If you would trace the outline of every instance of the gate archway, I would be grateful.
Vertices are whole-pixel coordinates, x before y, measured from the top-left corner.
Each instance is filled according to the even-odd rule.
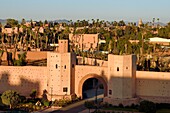
[[[78,85],[78,94],[82,99],[83,86],[84,82],[88,79],[93,78],[97,79],[103,86],[104,92],[104,97],[107,96],[107,88],[108,90],[107,82],[103,77],[96,74],[87,74],[89,75],[85,75],[80,81]]]

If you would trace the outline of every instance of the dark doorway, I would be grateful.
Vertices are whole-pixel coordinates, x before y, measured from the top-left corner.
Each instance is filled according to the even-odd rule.
[[[90,78],[86,80],[83,85],[82,90],[83,99],[92,98],[98,96],[100,96],[100,99],[102,97],[103,99],[104,95],[104,90],[103,85],[98,79],[94,78]]]

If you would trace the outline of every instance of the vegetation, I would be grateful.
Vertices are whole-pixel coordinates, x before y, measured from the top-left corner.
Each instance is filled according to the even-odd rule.
[[[25,66],[26,64],[26,52],[21,52],[23,53],[18,54],[18,60],[14,60],[14,66]]]
[[[72,103],[72,101],[71,100],[66,98],[67,99],[63,99],[55,100],[53,103],[54,106],[64,107],[65,106]]]
[[[140,105],[136,105],[132,104],[131,106],[124,106],[121,104],[118,106],[112,106],[111,104],[105,103],[99,103],[98,105],[98,109],[93,112],[96,113],[120,113],[118,112],[123,113],[129,112],[130,113],[136,112],[149,113],[168,113],[170,112],[169,107],[170,109],[170,104],[160,103],[162,104],[156,104],[152,102],[148,101],[147,101],[143,100],[145,101],[140,102]],[[95,103],[91,101],[92,102],[88,101],[89,102],[85,103],[85,107],[86,105],[88,109],[88,107],[91,109],[95,109]]]
[[[147,101],[143,100],[145,101],[140,102],[139,109],[140,112],[151,113],[156,113],[156,104],[152,102],[148,101]]]
[[[10,109],[16,106],[20,101],[20,96],[17,92],[12,90],[7,90],[9,91],[5,91],[2,95],[1,97],[3,104],[11,106],[10,107]]]
[[[49,45],[58,43],[58,39],[69,39],[69,33],[78,34],[90,34],[99,33],[99,39],[105,40],[107,42],[104,44],[99,44],[98,47],[93,49],[92,51],[85,53],[77,47],[72,46],[70,49],[75,51],[79,55],[83,56],[83,57],[87,56],[100,59],[107,60],[106,55],[96,52],[97,51],[107,51],[112,54],[120,54],[118,55],[127,54],[135,54],[138,56],[138,60],[137,64],[139,68],[137,68],[142,70],[165,71],[170,71],[169,63],[165,65],[160,64],[164,64],[160,59],[149,59],[151,62],[151,68],[148,67],[144,68],[139,67],[144,67],[144,63],[146,58],[150,55],[160,58],[166,50],[160,47],[162,46],[158,44],[149,44],[147,40],[151,37],[161,37],[169,39],[170,37],[169,33],[170,31],[170,22],[165,26],[159,25],[159,18],[154,18],[149,22],[137,26],[137,23],[131,22],[126,24],[123,20],[119,21],[112,21],[112,22],[96,19],[97,20],[92,19],[90,23],[89,20],[78,20],[74,22],[71,19],[69,22],[65,23],[50,22],[46,20],[44,22],[40,21],[34,22],[36,21],[30,20],[28,24],[28,22],[23,18],[21,23],[14,19],[8,19],[5,26],[0,25],[0,43],[2,47],[2,50],[8,54],[8,65],[17,65],[15,66],[22,65],[20,66],[26,65],[26,61],[20,56],[21,59],[15,60],[15,55],[17,51],[28,51],[33,49],[38,50],[53,50],[56,48]],[[12,32],[10,34],[2,31],[5,28],[11,28]],[[157,62],[158,61],[157,66],[152,66],[153,62]],[[132,41],[137,40],[140,42],[138,43]],[[13,49],[13,51],[9,52],[8,49]],[[158,23],[156,26],[156,22]],[[69,42],[72,43],[74,42]]]
[[[89,113],[90,113],[90,109],[94,108],[94,102],[92,101],[85,101],[84,106],[89,109]]]
[[[33,89],[30,95],[31,98],[34,99],[35,99],[36,95],[37,95],[37,91],[34,89]]]

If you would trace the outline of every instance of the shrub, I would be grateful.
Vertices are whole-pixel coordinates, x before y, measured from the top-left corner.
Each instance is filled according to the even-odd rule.
[[[26,97],[24,96],[20,96],[21,103],[25,103],[26,101]]]
[[[31,98],[34,99],[35,99],[37,92],[35,89],[33,89],[30,95]]]
[[[15,106],[20,102],[20,94],[19,96],[18,92],[11,90],[7,90],[9,91],[5,91],[2,95],[1,97],[2,101],[3,104],[11,106],[10,107],[10,109]]]
[[[26,54],[28,53],[24,52],[19,54],[18,55],[18,60],[14,60],[14,65],[17,66],[25,66],[27,64],[26,59]]]
[[[145,101],[145,100],[141,102],[140,101],[139,110],[140,112],[151,113],[156,113],[156,107],[155,103],[149,101]]]
[[[44,100],[46,101],[43,101],[43,105],[47,107],[51,104],[50,103],[48,100]]]
[[[94,102],[92,101],[85,101],[84,106],[89,109],[92,109],[94,106]]]
[[[71,100],[67,99],[61,99],[59,100],[55,100],[53,104],[53,105],[61,107],[63,107],[71,103]]]
[[[121,102],[119,105],[120,108],[124,108],[123,104]]]
[[[109,105],[106,101],[103,105],[104,108],[109,108]]]
[[[166,103],[157,103],[156,106],[157,109],[170,109],[170,104]]]

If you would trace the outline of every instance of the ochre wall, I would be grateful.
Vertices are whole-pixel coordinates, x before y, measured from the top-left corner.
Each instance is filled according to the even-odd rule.
[[[42,52],[40,51],[41,52],[34,51],[36,52],[28,51],[27,54],[27,58],[25,59],[30,60],[34,60],[47,59],[47,52],[43,51]],[[6,52],[5,51],[2,57],[2,60],[7,60]],[[18,59],[17,53],[18,54],[20,53],[18,52],[17,52],[16,55],[16,59]]]
[[[136,94],[137,96],[142,98],[151,100],[157,102],[170,102],[170,73],[166,72],[157,72],[141,71],[137,71],[136,74]]]
[[[136,75],[132,72],[135,71],[136,71],[136,64],[133,68],[133,64],[132,61],[135,62],[136,60],[134,56],[135,55],[109,55],[108,58],[108,78],[109,76],[108,80],[109,84],[108,85],[108,93],[110,98],[133,98],[135,93],[135,89],[134,84],[135,86],[135,80],[134,80]]]
[[[18,66],[0,66],[0,93],[2,93],[7,90],[15,90],[21,94],[22,95],[29,96],[33,89],[36,89],[38,93],[37,97],[38,96],[41,96],[43,92],[43,90],[47,89],[47,68],[45,67],[27,66],[22,66],[24,67]]]
[[[61,95],[65,95],[65,92],[63,92],[63,87],[67,87],[68,89],[67,95],[75,93],[78,96],[82,96],[82,91],[81,93],[83,83],[90,77],[94,77],[104,81],[107,86],[110,85],[109,89],[113,89],[120,88],[122,92],[117,93],[123,93],[122,97],[128,97],[124,94],[128,88],[134,89],[132,85],[135,78],[135,89],[136,97],[138,97],[156,102],[165,102],[170,103],[170,73],[164,72],[157,72],[141,71],[132,72],[136,69],[131,68],[133,67],[135,68],[135,64],[131,63],[132,57],[122,57],[116,56],[109,62],[105,62],[109,66],[99,66],[79,65],[75,65],[75,61],[70,53],[66,53],[62,54],[52,52],[48,56],[47,67],[29,66],[0,66],[0,94],[9,89],[18,91],[22,95],[29,96],[32,90],[36,88],[40,97],[45,89],[48,91],[49,95],[51,91],[51,87],[53,87],[52,92],[53,93]],[[131,80],[127,80],[124,78],[129,78],[133,77]],[[127,94],[132,96],[133,98],[133,94],[129,93]],[[56,70],[56,64],[58,64],[58,68]],[[119,71],[117,71],[117,67],[119,67]],[[136,72],[136,77],[130,75],[135,75]],[[112,79],[111,83],[108,81]],[[116,97],[114,94],[112,98]],[[45,57],[46,53],[43,53]],[[117,81],[116,78],[120,78]],[[34,55],[33,53],[29,53]],[[122,81],[122,77],[124,77]]]
[[[100,60],[93,58],[89,58],[85,57],[84,60],[86,62],[84,62],[86,65],[90,65],[103,66],[108,66],[108,61]],[[78,64],[83,64],[83,58],[84,57],[77,56],[78,62]]]
[[[71,79],[70,81],[71,66],[70,61],[71,63],[71,54],[69,53],[63,53],[61,54],[53,52],[49,52],[48,55],[48,59],[49,59],[47,63],[48,71],[48,75],[49,75],[48,79],[49,87],[48,85],[48,90],[51,95],[52,92],[52,95],[66,95],[64,94],[70,95],[70,91],[71,87],[70,89]],[[68,91],[67,92],[63,92],[63,88],[66,87],[67,87]]]

